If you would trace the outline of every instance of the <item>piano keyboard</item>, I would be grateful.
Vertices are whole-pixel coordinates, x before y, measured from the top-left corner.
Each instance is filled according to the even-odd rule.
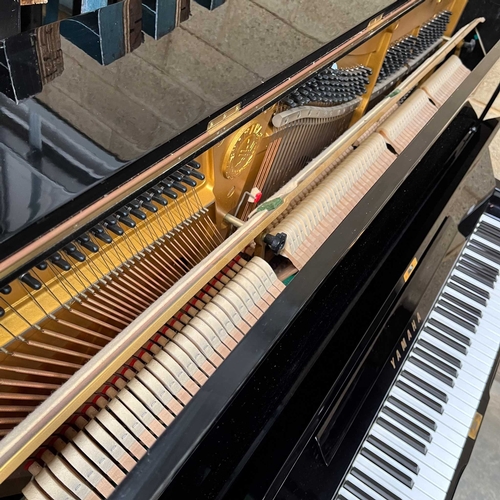
[[[118,372],[40,449],[26,465],[35,478],[22,490],[27,500],[40,499],[96,500],[108,496],[153,444],[248,331],[284,288],[269,265],[257,256],[247,262],[241,258],[236,259],[212,280],[191,300]]]
[[[500,222],[489,214],[484,214],[455,264],[417,339],[363,443],[340,490],[335,498],[339,500],[374,499],[396,500],[401,499],[440,500],[446,497],[457,467],[479,404],[488,382],[500,346],[500,330],[497,325],[500,318],[500,289],[496,287],[500,266]]]

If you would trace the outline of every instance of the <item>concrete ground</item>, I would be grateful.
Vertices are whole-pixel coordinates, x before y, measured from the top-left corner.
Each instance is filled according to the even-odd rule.
[[[469,463],[463,474],[453,500],[500,500],[500,477],[498,472],[500,467],[500,369],[490,390],[490,402],[484,418],[480,432]],[[482,83],[471,96],[471,103],[478,110],[482,110],[500,81],[500,62],[499,60]],[[490,147],[495,177],[500,180],[500,134],[497,135]],[[500,117],[500,96],[496,101],[488,117]]]

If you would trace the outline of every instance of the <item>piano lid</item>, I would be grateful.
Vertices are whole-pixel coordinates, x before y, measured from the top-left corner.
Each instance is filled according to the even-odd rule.
[[[194,126],[340,35],[393,3],[389,0],[352,0],[348,3],[341,0],[229,0],[213,12],[191,2],[191,17],[168,34],[141,35],[140,26],[144,29],[146,3],[141,6],[139,0],[126,0],[51,24],[43,24],[31,31],[21,30],[0,42],[0,242],[6,252],[5,242],[24,230],[24,244],[39,235],[39,229],[32,225],[65,204],[66,218],[74,209],[68,203],[147,153],[175,138],[177,146],[185,140],[188,129],[192,139],[202,131]],[[176,147],[172,147],[147,158],[148,164],[163,157]],[[9,241],[9,253],[23,245]],[[48,13],[53,4],[51,0],[43,12]],[[20,9],[41,9],[40,4]]]

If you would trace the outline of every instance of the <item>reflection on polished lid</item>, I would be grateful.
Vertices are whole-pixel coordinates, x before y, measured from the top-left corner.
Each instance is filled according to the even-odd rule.
[[[266,0],[203,0],[154,1],[124,0],[92,11],[107,0],[88,0],[81,3],[91,11],[62,20],[62,9],[71,0],[59,0],[59,12],[52,12],[53,0],[46,5],[35,5],[21,9],[41,9],[45,20],[60,18],[57,22],[18,32],[0,42],[0,243],[77,197],[132,162],[189,130],[207,118],[357,24],[392,3],[388,0],[362,1],[323,0],[320,8],[311,9],[310,0],[292,0],[285,2]],[[353,3],[363,4],[363,9],[353,8]],[[165,9],[174,2],[176,11]],[[0,20],[0,39],[4,28]]]

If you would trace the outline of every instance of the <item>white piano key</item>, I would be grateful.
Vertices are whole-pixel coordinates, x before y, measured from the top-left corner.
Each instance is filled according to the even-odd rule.
[[[483,330],[477,331],[481,329],[477,328],[475,333],[474,333],[467,330],[460,325],[454,322],[448,318],[442,315],[439,312],[435,311],[431,314],[430,318],[434,318],[443,324],[451,328],[455,331],[470,338],[471,343],[477,342],[477,349],[483,351],[489,357],[494,359],[496,353],[491,351],[497,349],[500,344],[500,339],[498,342],[490,339],[489,337],[485,335]]]
[[[350,474],[345,480],[348,481],[353,485],[358,488],[367,495],[368,495],[375,500],[385,500],[385,498],[369,487],[357,478]],[[350,496],[344,498],[349,499],[354,498],[354,500],[359,500],[359,496],[349,492],[343,487],[343,491],[347,492]]]
[[[396,411],[415,424],[418,425],[428,431],[431,434],[433,441],[436,435],[441,435],[446,439],[450,441],[461,450],[463,447],[464,439],[461,435],[451,428],[445,425],[441,422],[443,421],[437,422],[437,429],[434,431],[425,427],[417,420],[403,410],[392,404],[388,400],[384,406],[391,408]]]
[[[424,463],[446,478],[451,482],[458,462],[457,458],[436,445],[431,443],[428,448],[427,453],[424,455],[408,444],[376,423],[375,423],[371,429],[370,433],[387,443],[406,456],[415,461],[420,465]]]
[[[433,411],[425,405],[402,390],[395,386],[392,390],[390,394],[394,396],[413,407],[436,422],[437,426],[437,432],[446,433],[448,429],[454,430],[453,437],[457,445],[463,446],[467,437],[469,430],[469,428],[461,422],[455,419],[448,413],[446,411],[440,415]]]
[[[455,404],[444,403],[433,396],[409,380],[403,378],[402,381],[410,387],[420,392],[426,396],[430,399],[438,403],[443,407],[445,412],[446,412],[465,425],[469,427],[472,421],[475,411],[471,411],[471,408],[467,405],[459,403],[457,408],[457,403],[454,399],[453,403]],[[466,408],[465,413],[462,408],[462,407]]]
[[[484,386],[488,378],[488,375],[475,369],[467,364],[462,363],[462,367],[460,369],[449,364],[447,365],[456,368],[459,373],[464,372],[466,380],[470,383],[481,390]],[[419,349],[429,354],[434,355],[439,359],[439,357],[429,350],[428,350],[426,346],[422,344],[418,344]],[[420,357],[419,353],[414,353],[415,357]],[[441,361],[446,362],[446,359]],[[434,368],[438,369],[437,367]]]
[[[449,481],[431,469],[425,466],[425,462],[420,465],[420,469],[418,474],[413,473],[386,454],[367,441],[364,445],[365,448],[371,451],[397,469],[411,478],[414,482],[414,486],[422,491],[430,497],[437,500],[440,498],[444,498],[449,485]],[[440,483],[440,486],[428,479],[427,474],[434,478],[436,482]]]
[[[417,487],[409,488],[379,467],[362,455],[358,455],[353,466],[366,474],[400,498],[403,499],[426,500],[432,499]]]
[[[452,387],[447,386],[425,371],[414,365],[406,364],[405,366],[405,370],[413,374],[447,395],[448,401],[443,403],[446,405],[452,405],[459,408],[462,411],[468,415],[474,416],[477,406],[478,400],[456,387],[450,388]],[[422,393],[427,391],[421,388]]]
[[[407,427],[400,423],[395,419],[385,413],[381,413],[381,417],[390,422],[394,425],[398,427],[405,432],[421,442],[426,445],[429,451],[430,446],[435,445],[439,446],[448,452],[452,455],[456,457],[457,461],[459,459],[462,451],[462,449],[451,440],[436,432],[432,434],[432,440],[430,443],[412,431],[411,428]]]
[[[465,377],[460,372],[457,378],[452,377],[422,358],[420,358],[418,354],[412,354],[412,356],[427,364],[442,375],[446,375],[451,378],[454,384],[452,390],[459,389],[473,398],[474,401],[478,401],[481,397],[483,391],[481,387],[478,387],[479,383],[475,385],[474,381],[471,381],[469,377]],[[439,384],[442,384],[443,387],[449,387],[449,386],[438,380]],[[411,361],[408,365],[409,366],[414,364]],[[424,371],[424,368],[418,367],[420,370]]]

